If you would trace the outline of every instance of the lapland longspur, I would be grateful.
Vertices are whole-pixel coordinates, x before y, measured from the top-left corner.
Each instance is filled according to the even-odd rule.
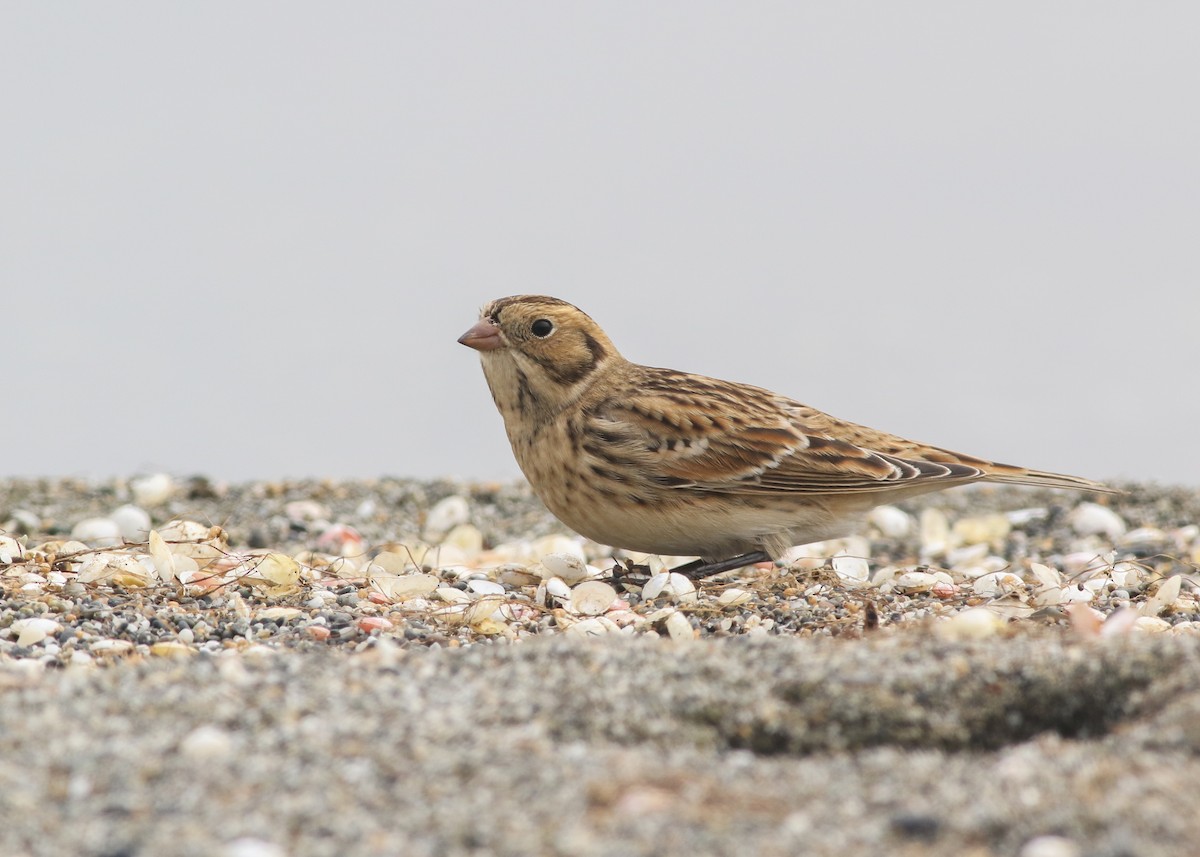
[[[873,506],[971,482],[997,482],[1107,492],[1113,490],[1087,479],[1007,465],[934,447],[842,420],[763,388],[633,363],[623,358],[606,334],[588,315],[565,301],[546,296],[522,295],[497,299],[483,307],[480,320],[457,340],[480,352],[484,373],[519,465],[538,496],[561,521],[584,536],[609,546],[666,555],[699,555],[704,560],[688,570],[696,577],[779,557],[788,547],[850,534]]]

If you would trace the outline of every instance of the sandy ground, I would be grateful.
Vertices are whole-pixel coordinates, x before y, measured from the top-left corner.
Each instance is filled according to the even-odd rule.
[[[841,586],[827,569],[804,576],[756,572],[750,602],[725,608],[703,583],[698,603],[668,606],[687,615],[693,631],[673,640],[659,622],[593,638],[564,633],[572,619],[560,610],[535,612],[514,636],[410,618],[396,604],[374,602],[363,580],[339,580],[324,591],[318,575],[285,592],[240,582],[200,597],[173,586],[79,581],[81,565],[44,558],[46,568],[9,563],[0,615],[0,855],[299,857],[306,855],[1019,855],[1023,857],[1145,857],[1200,854],[1200,816],[1190,806],[1200,782],[1200,641],[1193,584],[1154,616],[1105,628],[1072,621],[1060,605],[1037,607],[1033,582],[998,598],[981,596],[955,571],[954,595]],[[299,552],[348,519],[374,544],[410,536],[429,508],[461,487],[387,483],[179,490],[151,512],[156,526],[182,510],[220,519],[235,545],[252,542]],[[1136,615],[1171,578],[1194,576],[1197,492],[1142,487],[1112,503],[1128,528],[1112,556],[1139,563],[1145,577],[1096,589],[1097,616]],[[41,529],[40,539],[66,539],[77,521],[128,501],[121,486],[20,483],[0,493],[0,517]],[[522,490],[492,486],[468,495],[487,543],[555,527]],[[1001,548],[1064,567],[1081,543],[1065,501],[1007,534]],[[1012,494],[966,494],[941,501],[951,519],[994,521],[985,508],[1011,507]],[[984,626],[954,623],[962,611],[1005,602],[1012,619]],[[871,553],[902,564],[918,557],[919,543],[875,538]],[[22,644],[17,623],[33,616],[58,623],[46,638]],[[307,527],[292,505],[315,495],[330,518]],[[628,592],[634,614],[666,609]],[[878,604],[878,628],[867,623],[866,602]]]
[[[6,675],[0,719],[4,750],[0,851],[12,855],[530,855],[797,854],[1060,855],[1183,855],[1196,853],[1200,822],[1189,801],[1200,781],[1200,640],[1161,634],[1081,642],[1060,631],[1039,631],[974,643],[948,642],[920,629],[879,633],[859,640],[777,638],[694,641],[560,638],[456,650],[398,649],[385,643],[356,654],[300,653],[118,664],[109,668]]]

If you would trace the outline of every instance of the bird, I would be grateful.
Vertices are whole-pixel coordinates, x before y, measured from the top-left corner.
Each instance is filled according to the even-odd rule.
[[[516,459],[531,488],[555,517],[576,532],[603,545],[650,554],[699,557],[675,570],[697,578],[779,558],[791,547],[853,534],[874,506],[977,481],[1117,493],[1106,485],[1085,478],[1009,465],[932,446],[837,418],[785,396],[757,386],[634,363],[623,357],[604,330],[586,313],[564,300],[544,295],[515,295],[490,301],[458,342],[479,352],[483,371]]]

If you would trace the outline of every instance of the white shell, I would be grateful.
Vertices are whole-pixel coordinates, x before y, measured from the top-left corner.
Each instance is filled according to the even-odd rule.
[[[560,578],[569,585],[584,581],[589,575],[588,568],[582,558],[570,553],[553,553],[542,557],[541,561],[542,565],[550,575]]]
[[[478,626],[490,619],[505,603],[504,595],[483,595],[466,608],[465,619],[469,625]]]
[[[686,616],[677,611],[671,613],[667,618],[665,624],[668,633],[672,640],[681,641],[691,641],[695,639],[695,632]]]
[[[571,601],[574,608],[578,613],[589,616],[597,616],[606,612],[617,600],[617,592],[613,587],[602,581],[590,580],[579,584],[571,590]]]
[[[61,628],[60,624],[54,620],[38,617],[15,620],[11,626],[12,630],[18,634],[17,645],[22,646],[30,646],[41,642]]]
[[[870,576],[870,568],[868,560],[862,556],[852,556],[840,550],[831,560],[832,567],[837,575],[844,580],[859,583],[866,582]]]
[[[23,549],[19,542],[10,536],[4,535],[0,535],[0,563],[7,564],[13,562],[17,558],[23,556]]]
[[[752,593],[738,588],[729,588],[722,592],[718,597],[717,602],[723,606],[737,606],[748,602],[752,597]]]
[[[283,587],[299,584],[301,571],[299,563],[290,556],[280,553],[271,553],[262,558],[254,567],[254,576],[267,582],[274,586]]]
[[[455,588],[442,586],[437,588],[433,591],[433,595],[445,603],[454,604],[465,604],[471,601],[470,596],[466,593]]]
[[[1177,575],[1168,578],[1161,583],[1156,593],[1142,605],[1139,611],[1140,615],[1148,617],[1156,617],[1167,607],[1174,603],[1179,596],[1183,580],[1182,576]]]
[[[565,631],[566,635],[587,637],[598,636],[620,632],[619,627],[605,616],[595,616],[580,621],[570,625]]]
[[[472,591],[481,595],[498,595],[503,596],[506,591],[503,585],[489,580],[476,578],[468,580],[466,586]]]
[[[426,595],[437,589],[439,585],[439,579],[432,575],[421,573],[416,573],[397,575],[384,573],[380,574],[370,573],[377,567],[373,565],[368,570],[372,585],[380,592],[392,600],[401,601]]]
[[[972,587],[976,594],[987,596],[995,596],[1003,594],[1023,585],[1024,581],[1016,575],[1010,572],[995,572],[982,575],[973,581]]]
[[[668,583],[670,588],[675,594],[675,600],[681,603],[693,603],[698,600],[698,596],[695,585],[689,578],[682,574],[674,572],[669,573]]]
[[[654,575],[643,585],[641,593],[643,601],[650,601],[658,597],[668,586],[670,575],[667,571]]]
[[[372,561],[372,566],[376,567],[383,572],[396,575],[403,575],[412,571],[416,568],[413,558],[407,553],[386,551],[378,554]]]

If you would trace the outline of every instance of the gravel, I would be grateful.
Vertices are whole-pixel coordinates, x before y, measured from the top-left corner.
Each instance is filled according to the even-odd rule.
[[[479,595],[469,583],[505,545],[563,532],[522,486],[392,481],[220,484],[178,479],[157,498],[123,482],[12,481],[0,483],[0,517],[18,552],[0,561],[0,854],[117,855],[902,854],[1025,857],[1192,855],[1200,830],[1187,798],[1200,782],[1200,635],[1195,631],[1199,491],[1136,485],[1091,517],[1104,532],[1090,534],[1078,511],[1086,498],[1011,490],[957,491],[904,506],[894,535],[872,532],[868,581],[819,562],[735,573],[698,590],[640,599],[645,580],[614,581],[624,601],[605,615],[584,618],[564,606],[538,606],[534,585],[504,582],[504,595]],[[41,548],[63,543],[88,518],[107,518],[137,498],[157,529],[176,516],[224,527],[221,544],[238,557],[254,550],[301,558],[299,578],[284,586],[246,576],[204,592],[208,587],[137,579],[137,568],[153,570],[144,543],[96,549],[146,560],[123,576],[85,580],[86,561],[62,560]],[[431,515],[448,514],[447,524],[476,528],[481,545],[463,567],[424,566],[469,609],[490,597],[528,616],[478,611],[478,622],[448,616],[446,607],[385,598],[365,576],[367,560],[342,579],[314,552],[334,527],[354,527],[363,557],[428,536]],[[994,541],[988,550],[1010,564],[1016,581],[980,595],[970,532]],[[930,562],[929,508],[967,541]],[[1078,607],[1034,577],[1061,574]],[[596,637],[571,631],[611,618],[612,630]],[[1078,558],[1090,552],[1106,558],[1097,566]],[[464,498],[469,520],[454,524]]]

